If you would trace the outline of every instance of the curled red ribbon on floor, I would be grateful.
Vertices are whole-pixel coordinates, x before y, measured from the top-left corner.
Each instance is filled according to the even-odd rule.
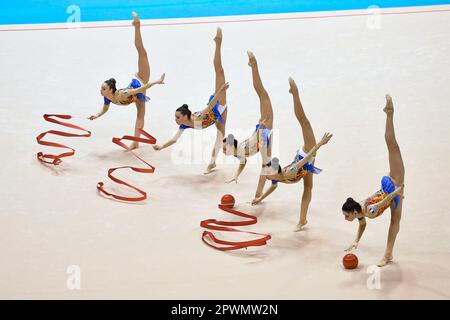
[[[134,190],[142,196],[135,197],[126,197],[111,193],[105,190],[103,182],[98,182],[97,187],[98,191],[106,195],[118,200],[129,201],[135,201],[133,202],[142,201],[148,198],[146,192],[128,183],[113,176],[113,172],[119,169],[123,169],[127,168],[132,170],[136,172],[145,173],[153,173],[156,168],[138,156],[126,145],[121,140],[126,140],[149,144],[156,144],[156,139],[145,131],[140,128],[140,135],[146,136],[145,138],[126,135],[121,138],[113,138],[112,142],[118,145],[126,150],[131,152],[138,159],[148,166],[148,168],[140,168],[129,166],[125,166],[108,169],[108,177],[115,182],[126,186]]]
[[[271,239],[270,235],[252,232],[243,231],[230,227],[239,226],[245,226],[252,225],[257,223],[257,217],[229,208],[220,204],[217,206],[222,210],[235,215],[248,219],[245,221],[237,221],[233,222],[227,221],[222,221],[214,219],[208,219],[200,222],[200,226],[206,229],[221,231],[237,232],[263,236],[260,238],[247,241],[227,241],[216,238],[213,232],[205,230],[202,235],[202,241],[207,245],[215,249],[222,251],[236,250],[253,246],[262,246],[267,244],[267,241]]]
[[[70,151],[56,155],[54,154],[45,154],[42,152],[37,153],[37,159],[42,162],[55,165],[59,165],[62,161],[61,159],[65,157],[71,156],[75,154],[75,150],[74,149],[62,144],[54,142],[45,141],[41,140],[48,134],[51,134],[59,136],[70,137],[91,137],[91,132],[79,126],[69,123],[57,120],[56,118],[67,120],[73,117],[69,115],[53,114],[44,114],[43,117],[46,121],[70,128],[86,132],[87,133],[82,134],[78,134],[55,130],[51,130],[44,132],[40,134],[36,137],[38,144],[53,147],[69,149]],[[52,161],[46,160],[47,159],[52,159]]]

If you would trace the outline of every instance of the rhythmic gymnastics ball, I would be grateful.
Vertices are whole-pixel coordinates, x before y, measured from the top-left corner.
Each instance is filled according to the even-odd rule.
[[[344,256],[342,261],[345,268],[348,269],[355,269],[358,265],[358,259],[356,255],[351,253],[349,253]]]
[[[229,194],[226,194],[222,196],[221,201],[221,205],[226,207],[229,208],[233,208],[235,204],[235,200],[233,196]]]

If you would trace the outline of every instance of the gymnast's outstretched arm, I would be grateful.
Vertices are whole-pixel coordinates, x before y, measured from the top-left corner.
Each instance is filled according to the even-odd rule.
[[[355,249],[357,249],[360,240],[365,230],[366,226],[366,219],[363,217],[359,222],[358,230],[356,238],[354,243],[348,248],[344,251],[350,251],[354,248]]]
[[[332,136],[333,135],[329,133],[325,133],[323,137],[320,142],[315,145],[308,153],[304,158],[295,164],[296,168],[298,168],[298,169],[304,166],[308,161],[314,157],[318,149],[322,146],[328,143]]]
[[[252,205],[255,205],[259,203],[272,193],[273,193],[278,186],[278,183],[272,183],[270,187],[266,190],[262,196],[258,198],[256,198],[252,201]]]
[[[233,181],[238,182],[238,178],[243,171],[246,165],[248,159],[244,158],[243,162],[241,161],[237,170],[233,178],[229,180],[226,181],[226,183],[229,183]]]
[[[213,99],[209,102],[204,112],[211,110],[219,100],[220,93],[223,91],[226,91],[229,87],[229,83],[227,82],[222,85],[217,92],[215,92]]]
[[[87,119],[92,120],[96,119],[106,113],[109,109],[109,105],[104,104],[101,111],[94,115],[89,116]]]
[[[374,204],[370,205],[368,209],[371,214],[378,212],[379,208],[381,208],[385,206],[390,202],[392,201],[392,199],[398,195],[400,195],[401,197],[404,188],[403,184],[402,186],[397,188],[392,192],[389,194],[382,200],[381,201]]]
[[[148,89],[157,84],[164,84],[165,74],[162,74],[159,80],[151,81],[138,88],[134,89],[132,89],[128,91],[129,95],[135,95],[139,93],[145,93]]]
[[[154,145],[153,148],[154,150],[158,151],[168,147],[176,143],[184,131],[184,129],[179,129],[175,135],[169,140],[162,145]]]

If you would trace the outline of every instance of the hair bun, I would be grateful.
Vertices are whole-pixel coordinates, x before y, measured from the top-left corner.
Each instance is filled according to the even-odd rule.
[[[235,139],[233,134],[229,134],[226,139],[226,143],[231,145],[235,143],[234,142]]]
[[[182,108],[189,109],[188,105],[187,104],[183,104],[182,107]]]
[[[354,202],[354,199],[350,197],[348,198],[347,198],[346,202]]]
[[[271,163],[272,168],[277,169],[278,169],[279,165],[279,159],[277,157],[273,157],[275,158],[272,158]]]
[[[116,84],[116,80],[113,78],[111,78],[108,80],[114,84]]]

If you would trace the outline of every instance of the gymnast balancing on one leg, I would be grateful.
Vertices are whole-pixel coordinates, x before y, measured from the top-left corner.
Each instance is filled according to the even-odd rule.
[[[263,160],[263,164],[268,163],[271,157],[271,143],[270,143],[273,125],[273,114],[272,105],[268,94],[263,85],[258,69],[257,61],[253,53],[248,51],[249,60],[248,65],[251,67],[252,71],[253,86],[260,100],[260,119],[252,136],[239,144],[232,134],[229,134],[223,141],[223,153],[227,155],[232,155],[240,160],[240,164],[233,178],[227,181],[228,183],[233,181],[237,182],[239,176],[245,168],[248,158],[260,152]]]
[[[389,95],[386,95],[386,105],[383,110],[386,114],[386,119],[385,140],[388,148],[390,172],[388,176],[384,176],[381,181],[381,189],[377,192],[365,200],[359,203],[350,198],[347,199],[342,208],[346,220],[353,221],[356,217],[359,221],[359,226],[355,242],[345,251],[350,251],[354,248],[357,248],[366,226],[366,217],[372,219],[379,217],[389,206],[391,210],[391,219],[388,236],[386,250],[384,255],[378,266],[383,266],[390,262],[393,258],[393,249],[396,237],[399,231],[403,200],[404,179],[405,171],[399,146],[395,137],[393,118],[394,109],[392,99]]]
[[[175,136],[162,145],[155,145],[153,148],[158,151],[175,144],[185,129],[191,128],[198,129],[204,129],[215,123],[217,130],[217,134],[210,162],[204,174],[210,173],[216,166],[216,160],[220,147],[221,142],[225,134],[225,129],[227,114],[226,91],[229,87],[228,83],[225,83],[225,75],[221,60],[222,29],[218,28],[214,39],[215,43],[215,52],[213,61],[215,72],[215,94],[211,96],[207,106],[203,111],[192,113],[189,109],[188,105],[184,104],[175,111],[175,122],[179,125],[179,129]]]
[[[129,105],[134,102],[137,108],[137,115],[135,127],[135,136],[139,138],[139,130],[144,128],[145,104],[149,99],[145,94],[146,90],[156,84],[164,84],[165,75],[163,74],[160,79],[153,82],[149,82],[150,76],[150,67],[146,50],[145,50],[142,39],[140,29],[140,21],[137,14],[133,11],[133,23],[135,30],[135,45],[138,52],[138,71],[127,88],[121,89],[116,89],[116,80],[112,78],[103,82],[100,93],[104,98],[104,105],[101,111],[95,115],[91,115],[88,119],[92,120],[96,119],[104,114],[108,111],[110,103],[118,105]],[[133,142],[129,149],[134,149],[138,148],[138,142]]]
[[[302,149],[298,150],[293,162],[287,166],[283,168],[279,165],[279,160],[275,158],[266,166],[268,170],[266,175],[262,175],[257,189],[255,198],[252,202],[253,205],[257,204],[273,192],[277,187],[279,182],[290,184],[298,182],[303,178],[304,184],[304,188],[301,205],[299,222],[295,231],[299,231],[307,222],[306,216],[312,195],[313,178],[312,174],[317,174],[322,171],[313,165],[317,150],[322,146],[328,143],[333,134],[325,133],[320,142],[316,143],[314,133],[310,123],[304,112],[300,99],[297,86],[293,79],[289,77],[290,91],[293,97],[294,108],[295,114],[301,126],[304,141],[304,145]],[[272,184],[268,190],[263,194],[262,193],[266,180],[271,180]]]

